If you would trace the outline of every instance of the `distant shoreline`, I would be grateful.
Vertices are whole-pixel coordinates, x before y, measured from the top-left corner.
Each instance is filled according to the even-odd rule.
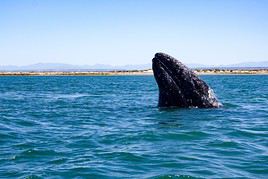
[[[0,72],[0,76],[109,76],[140,75],[153,75],[153,74],[152,70],[119,70],[117,71],[6,71]],[[268,69],[247,69],[243,70],[241,69],[235,70],[237,69],[196,69],[198,70],[194,70],[196,74],[201,75],[268,75]]]

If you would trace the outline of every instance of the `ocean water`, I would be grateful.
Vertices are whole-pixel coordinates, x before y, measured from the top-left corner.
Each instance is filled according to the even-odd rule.
[[[110,76],[88,77],[84,76],[64,77],[0,77],[0,178],[142,178],[268,178],[268,76],[256,75],[249,76],[245,75],[232,75],[212,76],[201,76],[214,90],[224,107],[217,109],[157,109],[158,89],[153,76]]]

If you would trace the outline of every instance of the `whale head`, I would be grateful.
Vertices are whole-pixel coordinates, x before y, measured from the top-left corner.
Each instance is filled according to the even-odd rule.
[[[159,98],[158,107],[177,107],[186,108],[190,107],[209,108],[215,108],[221,106],[217,99],[212,89],[191,70],[179,61],[172,57],[166,54],[162,53],[156,53],[152,61],[152,67],[155,78],[159,88]]]

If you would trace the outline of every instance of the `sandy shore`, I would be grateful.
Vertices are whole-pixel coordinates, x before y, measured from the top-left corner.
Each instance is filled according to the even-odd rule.
[[[239,75],[243,74],[248,75],[256,75],[258,74],[263,75],[261,74],[266,75],[268,74],[268,69],[198,69],[200,70],[195,70],[196,73],[200,75],[210,75],[208,74],[215,75],[219,75],[217,74],[222,75],[220,74],[225,75],[234,75],[239,74]]]
[[[81,72],[75,71],[40,71],[42,72],[37,71],[27,72],[0,72],[0,76],[106,76],[127,75],[151,75],[153,74],[152,70],[132,70],[130,71],[104,71],[100,72],[82,71]],[[241,70],[217,69],[201,69],[197,70],[194,70],[196,74],[201,75],[230,75],[243,74],[247,75],[251,74],[254,75],[259,74],[263,74],[268,75],[268,69],[259,69]]]

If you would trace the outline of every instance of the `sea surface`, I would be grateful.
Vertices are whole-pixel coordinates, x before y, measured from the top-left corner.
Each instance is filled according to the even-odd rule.
[[[268,76],[256,75],[212,75],[208,76],[201,76],[213,89],[224,106],[218,109],[157,109],[158,95],[158,89],[153,76],[107,76],[91,77],[85,76],[51,77],[0,77],[0,178],[144,178],[257,178],[268,178]]]

